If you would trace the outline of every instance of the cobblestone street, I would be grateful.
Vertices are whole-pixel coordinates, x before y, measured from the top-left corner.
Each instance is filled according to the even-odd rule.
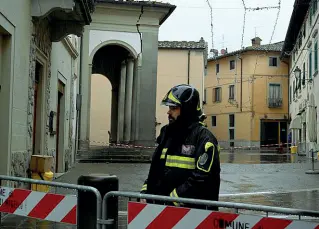
[[[223,152],[221,155],[222,162],[220,199],[221,201],[246,203],[293,208],[312,210],[318,210],[319,202],[319,180],[317,175],[309,175],[304,173],[311,168],[310,160],[304,157],[286,154],[279,154],[268,152],[258,152],[248,151],[246,152],[236,152],[235,156],[232,152]],[[116,175],[119,179],[119,186],[120,190],[138,192],[147,175],[150,165],[146,163],[139,164],[121,163],[77,163],[73,168],[55,181],[76,184],[79,176],[91,174],[105,174]],[[36,220],[31,220],[21,221],[22,217],[15,217],[9,216],[4,221],[1,228],[11,229],[15,228],[72,228],[74,227],[61,224],[48,224],[44,227],[44,222],[40,222]],[[120,198],[120,223],[125,229],[127,199]],[[75,190],[68,190],[59,188],[51,191],[62,194],[76,194]],[[316,162],[315,166],[318,167],[319,163]]]

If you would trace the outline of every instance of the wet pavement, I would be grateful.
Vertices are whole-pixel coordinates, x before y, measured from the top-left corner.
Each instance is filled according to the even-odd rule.
[[[247,203],[281,207],[303,209],[319,211],[319,175],[311,175],[304,173],[311,168],[311,160],[303,156],[270,152],[246,151],[232,151],[221,152],[221,176],[220,201]],[[138,192],[147,176],[150,165],[145,163],[140,164],[118,163],[77,163],[75,167],[58,179],[59,182],[76,183],[79,176],[95,173],[99,173],[110,174],[118,176],[120,182],[119,186],[121,191],[131,191]],[[57,189],[56,192],[63,194],[71,193],[75,194],[75,191],[62,189]],[[120,211],[126,211],[126,200],[120,200]],[[52,228],[50,227],[37,227],[33,226],[29,227],[24,226],[19,228]],[[319,169],[319,164],[316,160],[315,167]],[[0,227],[1,228],[17,228],[19,227]],[[60,228],[58,224],[56,228]],[[64,226],[63,228],[69,228]]]

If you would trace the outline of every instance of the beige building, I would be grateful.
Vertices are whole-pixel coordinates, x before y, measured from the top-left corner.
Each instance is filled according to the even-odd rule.
[[[159,44],[157,86],[156,115],[156,134],[159,135],[161,127],[167,124],[168,122],[167,112],[168,108],[160,105],[163,98],[169,90],[172,87],[179,84],[189,84],[195,87],[200,93],[202,102],[204,90],[204,79],[207,63],[207,46],[202,37],[199,42],[167,41],[158,42]]]
[[[75,155],[75,100],[79,69],[78,65],[80,45],[78,37],[68,34],[82,35],[83,27],[91,22],[91,14],[94,10],[94,1],[77,1],[73,0],[65,1],[27,0],[1,0],[0,5],[0,124],[0,174],[8,174],[19,177],[28,177],[29,162],[32,154],[52,155],[55,159],[55,163],[52,168],[52,172],[64,172],[73,164]]]
[[[208,61],[208,73],[205,79],[205,100],[204,110],[208,117],[206,121],[209,129],[216,135],[221,146],[225,148],[234,147],[257,147],[276,144],[287,142],[288,100],[288,65],[279,59],[283,44],[283,42],[280,42],[268,45],[261,45],[261,39],[257,37],[252,40],[252,46],[233,52],[227,53],[227,50],[221,50],[220,56],[216,50],[214,51],[216,55]]]
[[[157,71],[156,94],[156,124],[156,136],[158,136],[161,127],[168,123],[167,114],[167,108],[160,105],[162,99],[169,89],[175,85],[180,84],[190,84],[197,88],[203,96],[203,81],[205,73],[207,58],[206,60],[207,54],[206,42],[202,39],[198,42],[172,41],[158,41],[158,64]],[[91,126],[90,133],[91,145],[108,145],[110,136],[108,132],[111,128],[110,124],[111,120],[111,85],[105,76],[97,74],[93,74],[91,80],[91,115],[90,119]],[[148,115],[152,115],[147,109],[140,112],[144,112]]]

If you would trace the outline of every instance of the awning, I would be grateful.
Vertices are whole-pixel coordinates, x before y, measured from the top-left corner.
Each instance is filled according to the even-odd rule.
[[[292,121],[290,124],[289,129],[302,129],[301,120],[301,116],[299,115],[297,115]]]

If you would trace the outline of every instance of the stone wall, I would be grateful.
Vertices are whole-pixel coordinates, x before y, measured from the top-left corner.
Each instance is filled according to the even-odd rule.
[[[33,124],[34,92],[35,70],[37,54],[37,47],[47,58],[47,75],[45,92],[46,104],[45,103],[46,111],[46,117],[49,117],[50,107],[50,92],[51,62],[51,54],[52,44],[50,38],[50,27],[47,20],[43,20],[39,21],[33,21],[30,26],[32,31],[31,38],[30,56],[29,71],[28,93],[27,128],[27,147],[26,151],[18,152],[11,152],[11,162],[10,175],[18,177],[27,177],[31,174],[28,174],[29,165],[33,149],[32,150],[33,130]],[[45,130],[44,150],[43,154],[48,156],[48,145],[49,129],[47,124]],[[17,185],[22,186],[19,184],[14,184]]]
[[[50,26],[47,20],[43,20],[41,21],[34,21],[34,27],[33,25],[34,31],[35,32],[31,35],[35,37],[35,41],[34,45],[41,51],[42,51],[47,58],[48,62],[47,63],[47,73],[46,80],[45,97],[46,105],[45,103],[46,117],[45,135],[44,146],[44,150],[43,154],[48,156],[48,146],[49,132],[48,119],[50,111],[50,94],[51,86],[50,88],[51,68],[51,57],[52,43],[50,37]],[[35,75],[33,70],[33,74],[29,77],[32,77],[32,86],[34,83]],[[35,66],[36,56],[32,56],[32,57],[34,61],[34,66]],[[33,124],[33,118],[32,120],[32,126]],[[33,105],[32,107],[32,112],[33,110]],[[35,71],[35,67],[33,68]],[[33,98],[32,96],[32,100],[33,102]]]

